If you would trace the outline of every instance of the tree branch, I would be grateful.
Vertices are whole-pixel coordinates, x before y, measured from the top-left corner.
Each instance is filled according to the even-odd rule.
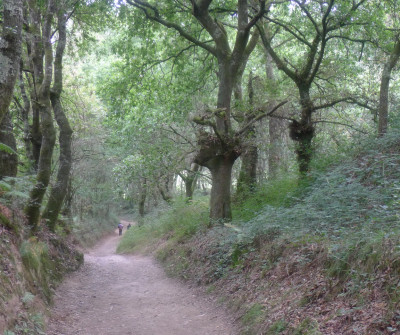
[[[197,39],[192,36],[182,29],[180,25],[173,23],[161,18],[160,14],[157,8],[153,6],[146,2],[137,0],[126,0],[127,3],[133,6],[142,10],[148,19],[159,23],[167,28],[171,28],[175,30],[184,38],[204,49],[216,56],[216,49]],[[149,9],[155,13],[153,14],[149,13]],[[206,2],[205,0],[201,2]]]
[[[259,109],[255,112],[260,111],[264,112],[260,114],[256,117],[254,118],[250,121],[238,131],[236,132],[235,136],[238,137],[242,135],[256,122],[266,117],[271,116],[272,116],[274,112],[278,110],[281,106],[285,105],[288,101],[283,101],[277,105],[270,111],[267,113],[266,114],[263,109]]]
[[[315,124],[318,123],[327,123],[339,125],[345,126],[352,129],[364,134],[368,134],[369,133],[365,131],[357,128],[351,125],[335,121],[323,120],[317,120],[312,122]]]

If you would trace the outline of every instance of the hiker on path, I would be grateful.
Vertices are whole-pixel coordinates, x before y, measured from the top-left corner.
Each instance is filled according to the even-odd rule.
[[[118,226],[119,232],[120,237],[122,234],[123,227],[124,227],[122,223],[119,223]]]

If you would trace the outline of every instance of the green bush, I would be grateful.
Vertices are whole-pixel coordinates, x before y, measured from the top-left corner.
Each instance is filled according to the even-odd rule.
[[[156,241],[160,239],[170,240],[174,243],[179,243],[192,236],[199,230],[205,228],[208,224],[208,200],[204,199],[196,200],[188,204],[183,198],[175,202],[170,209],[157,216],[148,215],[140,226],[134,226],[125,233],[117,249],[118,252],[128,252],[138,250],[146,246],[151,245]]]

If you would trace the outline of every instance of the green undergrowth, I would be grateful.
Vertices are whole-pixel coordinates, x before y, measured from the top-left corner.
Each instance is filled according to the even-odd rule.
[[[296,175],[290,175],[277,180],[271,181],[260,186],[247,197],[243,199],[236,197],[233,209],[233,216],[237,222],[239,220],[246,222],[253,218],[265,208],[266,204],[274,208],[285,206],[289,206],[292,199],[301,186]]]
[[[379,140],[375,139],[354,150],[353,155],[327,166],[321,163],[300,183],[290,176],[266,184],[247,199],[234,203],[234,219],[230,224],[207,226],[207,205],[203,200],[189,205],[180,201],[159,217],[150,218],[141,226],[128,231],[123,238],[118,250],[123,253],[138,250],[150,244],[152,249],[157,245],[157,254],[169,272],[200,284],[209,285],[211,291],[240,302],[235,309],[243,323],[243,334],[323,334],[326,320],[336,327],[336,333],[347,333],[350,328],[361,329],[355,334],[384,334],[386,330],[400,329],[400,317],[395,313],[400,307],[400,172],[400,134],[394,132]],[[328,312],[330,317],[323,317],[309,311],[330,307],[333,312],[340,300],[341,313]],[[348,323],[349,313],[365,312],[363,323],[353,316],[353,322]],[[290,318],[282,318],[283,309],[293,306],[284,313],[298,312],[295,322]],[[308,314],[299,318],[305,310]],[[364,323],[370,323],[367,331]],[[289,287],[298,280],[293,289]]]
[[[188,203],[182,199],[177,199],[170,208],[162,213],[157,213],[157,215],[149,215],[143,220],[139,226],[134,226],[125,233],[117,249],[117,252],[124,253],[143,250],[150,246],[154,249],[154,245],[164,241],[171,247],[172,244],[176,244],[186,240],[195,234],[200,230],[204,230],[208,224],[208,198],[202,198]]]
[[[76,250],[71,236],[60,236],[49,231],[42,225],[33,237],[28,232],[28,227],[24,226],[23,216],[18,212],[13,212],[9,209],[3,206],[0,211],[14,224],[18,225],[19,235],[14,230],[8,229],[0,224],[0,332],[8,335],[33,334],[44,334],[44,324],[46,309],[52,301],[54,289],[66,273],[76,270],[83,262],[83,255]]]
[[[92,217],[88,216],[83,218],[74,218],[72,228],[73,234],[81,246],[86,247],[91,247],[104,236],[115,230],[119,222],[119,219],[117,215],[111,212],[104,215],[103,216],[99,215]]]

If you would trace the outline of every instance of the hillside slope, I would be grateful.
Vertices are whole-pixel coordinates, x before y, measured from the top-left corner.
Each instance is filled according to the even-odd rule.
[[[12,335],[27,334],[43,334],[47,307],[52,299],[52,293],[55,286],[62,278],[65,273],[75,270],[82,264],[83,260],[82,254],[76,250],[73,244],[66,237],[62,238],[43,229],[36,236],[28,237],[26,222],[21,212],[11,210],[0,204],[0,330],[0,334]]]
[[[398,213],[400,208],[400,134],[394,133],[365,145],[350,157],[337,163],[325,171],[313,172],[305,186],[300,185],[290,191],[278,202],[273,199],[275,193],[279,193],[280,183],[275,182],[268,191],[262,190],[250,200],[236,208],[236,218],[232,224],[207,228],[204,212],[198,210],[198,204],[176,207],[157,223],[136,229],[121,243],[121,250],[135,250],[146,238],[147,231],[156,232],[160,242],[156,253],[170,273],[199,284],[206,285],[208,291],[216,293],[235,312],[242,323],[243,334],[321,334],[325,335],[362,334],[400,334],[400,290],[400,225]],[[182,217],[186,217],[186,227],[194,228],[183,230]],[[191,225],[187,223],[190,219],[197,222]],[[154,236],[151,243],[154,251]]]

